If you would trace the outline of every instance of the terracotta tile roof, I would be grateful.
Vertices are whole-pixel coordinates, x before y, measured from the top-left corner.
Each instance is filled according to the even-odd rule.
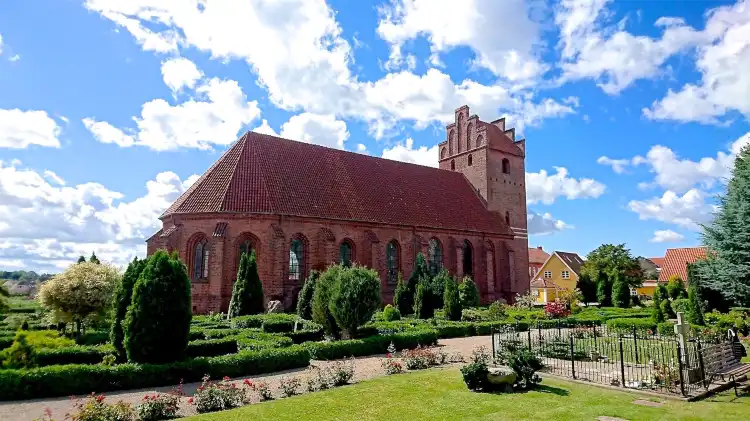
[[[650,261],[655,265],[660,268],[663,267],[665,258],[663,257],[654,257],[650,258],[646,258]]]
[[[531,287],[536,288],[559,288],[556,284],[551,281],[547,280],[542,277],[536,277],[530,284]]]
[[[248,132],[225,152],[222,157],[167,209],[163,215],[222,212],[237,213],[266,213],[403,225],[498,233],[508,233],[509,229],[501,215],[487,210],[483,201],[462,173],[379,158],[256,133]]]
[[[659,281],[664,282],[668,281],[670,277],[676,274],[685,282],[687,279],[687,264],[695,262],[706,257],[706,247],[693,247],[691,248],[673,248],[667,249],[659,276]]]
[[[570,268],[572,270],[577,274],[575,275],[580,275],[580,271],[582,266],[585,262],[579,255],[575,253],[555,251],[554,253],[558,255]]]
[[[529,256],[529,263],[533,263],[542,264],[548,259],[550,255],[544,251],[540,246],[535,248],[528,248]]]
[[[165,238],[167,238],[168,237],[179,229],[179,226],[173,225],[169,227],[160,234],[160,237]]]

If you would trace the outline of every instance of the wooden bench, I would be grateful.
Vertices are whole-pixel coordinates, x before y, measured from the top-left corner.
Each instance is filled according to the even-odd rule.
[[[750,372],[750,364],[745,364],[741,363],[733,344],[727,341],[724,341],[719,344],[711,345],[701,350],[701,360],[704,373],[704,387],[708,388],[715,378],[720,378],[722,381],[731,383],[737,395],[737,386],[738,382],[744,380]]]

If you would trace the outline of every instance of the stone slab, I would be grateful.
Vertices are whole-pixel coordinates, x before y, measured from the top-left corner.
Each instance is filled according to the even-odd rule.
[[[648,400],[642,399],[638,399],[632,402],[634,404],[651,407],[659,407],[663,406],[664,402],[659,402]]]

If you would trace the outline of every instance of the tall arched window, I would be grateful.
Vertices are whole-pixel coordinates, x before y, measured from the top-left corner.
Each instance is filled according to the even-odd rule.
[[[438,239],[434,238],[429,241],[428,256],[428,263],[430,274],[433,276],[440,272],[443,266],[443,259],[442,248],[440,243]]]
[[[352,263],[353,248],[351,242],[348,240],[344,240],[340,246],[340,263],[345,266],[349,267]]]
[[[468,240],[465,240],[463,246],[463,260],[462,264],[463,268],[463,272],[465,276],[473,276],[473,252],[471,244]]]
[[[495,279],[495,255],[494,246],[491,241],[487,241],[485,246],[486,252],[486,257],[487,280],[487,284],[490,290],[494,291]]]
[[[209,256],[209,250],[208,241],[205,237],[195,243],[193,258],[193,268],[192,272],[194,281],[204,280],[208,280]]]
[[[250,255],[251,254],[253,250],[253,246],[252,241],[248,239],[241,242],[238,248],[238,257],[241,258],[242,254],[246,254]]]
[[[289,280],[293,280],[298,281],[304,277],[304,269],[305,255],[304,257],[305,249],[304,244],[302,240],[298,238],[293,238],[290,244],[289,255]]]
[[[510,164],[508,159],[506,158],[505,157],[502,161],[502,172],[505,174],[510,174]]]
[[[468,166],[472,166],[473,162],[472,156],[470,153],[468,156]]]
[[[471,144],[470,140],[471,138],[471,134],[473,127],[472,123],[470,123],[467,125],[466,132],[466,144],[467,150],[470,150],[471,148]]]
[[[451,160],[451,170],[453,170],[454,172],[455,168],[455,161],[453,160]]]
[[[446,157],[446,149],[445,147],[441,149],[440,156],[441,159],[445,159]]]
[[[510,226],[510,216],[509,211],[506,211],[505,214],[505,221],[508,226]]]
[[[453,155],[454,151],[454,130],[450,130],[448,134],[449,152],[447,152],[451,155]]]
[[[388,243],[386,250],[387,276],[387,282],[394,284],[397,282],[399,266],[399,246],[396,240],[393,240]]]
[[[476,140],[476,142],[477,146],[481,146],[483,142],[483,137],[480,135],[479,135]]]

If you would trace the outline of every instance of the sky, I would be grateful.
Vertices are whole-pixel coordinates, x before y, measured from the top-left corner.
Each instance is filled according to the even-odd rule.
[[[101,260],[120,265],[145,252],[145,240],[161,226],[157,217],[245,131],[252,130],[375,156],[437,167],[437,147],[457,108],[465,104],[485,122],[506,116],[506,125],[525,138],[530,245],[584,255],[603,243],[626,243],[635,256],[663,256],[666,248],[699,245],[701,224],[709,223],[737,152],[750,138],[750,1],[466,0],[387,0],[350,2],[342,0],[30,0],[0,2],[0,269],[57,272],[93,250]]]

